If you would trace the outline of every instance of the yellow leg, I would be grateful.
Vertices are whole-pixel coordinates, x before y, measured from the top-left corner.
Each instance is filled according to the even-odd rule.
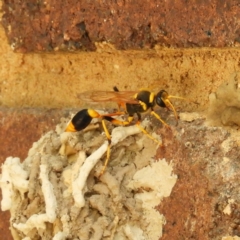
[[[102,119],[102,125],[108,140],[109,144],[107,150],[107,157],[100,173],[100,177],[102,176],[106,168],[110,158],[111,148],[110,150],[111,144],[111,136],[106,126],[104,119]],[[101,117],[105,117],[105,120],[107,120],[116,125],[120,125],[125,126],[129,125],[132,121],[133,120],[133,116],[129,116],[128,119],[128,121],[122,121],[109,117],[114,115],[107,114],[105,115],[101,115]],[[161,145],[162,145],[162,143],[152,136],[140,125],[140,121],[139,120],[136,124],[139,129],[151,139],[157,143]],[[152,110],[152,114],[163,123],[166,127],[170,127],[153,111]],[[118,114],[121,115],[123,114]]]
[[[158,120],[164,124],[167,128],[170,128],[170,126],[162,120],[158,114],[157,115],[155,111],[151,111],[151,115],[155,116]]]
[[[104,166],[103,166],[99,176],[100,178],[104,173],[110,158],[110,145],[109,143],[107,150],[107,155],[106,159],[104,163]]]
[[[111,136],[107,128],[104,120],[102,118],[102,125],[108,140],[109,141],[111,141]]]
[[[130,124],[130,122],[128,121],[121,121],[110,117],[112,116],[119,115],[124,115],[119,113],[115,114],[114,112],[113,114],[109,114],[101,115],[101,117],[103,117],[102,121],[102,125],[106,135],[109,143],[107,151],[107,157],[105,161],[104,165],[100,173],[100,177],[103,174],[106,168],[110,158],[111,149],[111,136],[106,126],[104,119],[106,120],[111,122],[112,124],[125,126]]]
[[[130,122],[128,121],[122,121],[115,119],[110,122],[115,125],[126,126],[130,124]]]
[[[105,161],[104,166],[103,166],[99,176],[100,177],[102,176],[105,170],[110,158],[111,148],[110,150],[111,144],[111,136],[107,128],[104,120],[102,120],[102,125],[108,140],[109,145],[108,143],[107,154],[107,156]]]
[[[127,121],[122,121],[115,119],[111,120],[112,123],[116,125],[121,125],[126,126],[130,124],[133,120],[133,116],[129,116]],[[161,142],[160,142],[152,136],[140,125],[140,121],[138,121],[136,124],[141,131],[145,134],[151,139],[155,141],[157,143],[161,145],[162,145]],[[164,122],[163,121],[155,112],[156,117],[161,121],[168,127],[170,127]],[[139,114],[139,120],[140,118],[141,117]]]
[[[137,124],[136,124],[139,129],[151,139],[157,143],[161,145],[162,145],[162,143],[152,136],[141,126],[139,121],[138,120]]]
[[[102,117],[113,116],[118,116],[127,114],[124,112],[119,112],[121,111],[117,112],[105,114],[99,115]]]

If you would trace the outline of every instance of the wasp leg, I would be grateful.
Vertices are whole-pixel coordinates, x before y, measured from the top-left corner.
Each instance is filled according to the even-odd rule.
[[[155,141],[157,143],[161,145],[162,145],[161,142],[160,142],[155,138],[148,133],[140,124],[141,124],[141,117],[140,113],[137,113],[138,117],[138,122],[137,120],[136,126],[145,134],[151,139]],[[125,126],[130,125],[133,120],[133,115],[129,115],[128,120],[126,121],[121,121],[113,118],[110,120],[111,119],[107,119],[107,120],[116,125],[121,125]]]
[[[124,126],[128,125],[131,123],[128,121],[124,121],[118,120],[114,118],[110,117],[116,115],[123,115],[121,114],[116,114],[112,113],[114,114],[109,114],[101,115],[102,119],[102,125],[103,127],[108,140],[109,145],[108,146],[107,153],[107,157],[105,161],[104,165],[100,173],[99,177],[101,177],[104,172],[106,168],[110,158],[110,154],[111,150],[110,151],[111,145],[111,136],[107,128],[104,120],[106,120],[110,122],[115,125],[119,125]]]
[[[151,115],[155,116],[161,123],[162,121],[162,125],[163,123],[165,127],[170,128],[170,127],[167,123],[163,121],[159,115],[152,109],[151,111]]]
[[[129,116],[127,121],[122,121],[111,117],[111,116],[118,115],[123,115],[121,114],[113,114],[115,113],[111,114],[101,115],[102,119],[102,124],[109,143],[107,151],[107,157],[105,161],[104,165],[100,173],[100,177],[103,174],[106,168],[110,158],[111,138],[111,136],[108,131],[104,120],[106,120],[110,122],[115,125],[119,125],[124,126],[130,125],[133,120],[133,116],[131,115]],[[138,117],[138,122],[137,120],[136,126],[145,134],[151,139],[160,145],[162,145],[162,143],[152,136],[140,125],[141,123],[141,117],[140,113],[137,113]],[[157,118],[164,124],[168,127],[169,127],[157,114],[153,111]]]
[[[140,113],[137,113],[138,117],[138,122],[137,120],[136,126],[145,134],[151,139],[157,143],[161,145],[163,144],[157,140],[157,139],[152,136],[140,125],[141,123],[141,117]],[[114,123],[112,124],[118,125],[122,125],[127,126],[125,125],[130,125],[133,120],[133,116],[131,115],[128,117],[128,121],[120,121],[116,119],[112,119],[114,120],[110,122]]]
[[[101,117],[106,117],[117,116],[124,115],[127,113],[123,112],[118,111],[118,112],[111,113],[107,114],[102,114]],[[107,120],[111,122],[113,121],[111,120]]]
[[[111,146],[111,136],[106,126],[104,119],[102,119],[102,125],[105,132],[106,136],[108,140],[107,156],[105,161],[104,166],[103,166],[99,176],[100,177],[102,176],[105,170],[110,158],[111,148],[110,150]]]
[[[107,115],[101,115],[102,119],[102,125],[103,127],[108,140],[109,145],[108,146],[107,153],[107,157],[105,161],[104,165],[100,173],[100,177],[104,172],[105,170],[110,158],[110,154],[111,150],[110,151],[111,145],[111,136],[107,128],[104,120],[106,120],[110,122],[115,125],[120,125],[124,126],[129,125],[129,122],[127,121],[121,121],[113,118],[110,116],[114,116],[115,114],[105,114]],[[116,114],[117,115],[123,115],[121,114]]]
[[[110,158],[110,154],[111,150],[110,151],[111,145],[111,136],[107,128],[104,120],[106,120],[110,122],[115,125],[120,125],[124,126],[129,125],[129,122],[127,121],[121,121],[113,118],[110,116],[119,115],[123,115],[121,114],[116,114],[112,113],[114,114],[109,114],[101,115],[102,119],[102,125],[108,140],[108,142],[107,157],[105,161],[104,165],[100,173],[100,177],[104,172],[105,170]]]
[[[104,119],[110,122],[115,125],[126,126],[130,124],[130,122],[128,121],[122,121],[108,116],[104,116]],[[121,115],[123,115],[122,113]]]
[[[148,133],[140,124],[142,122],[138,121],[136,124],[137,127],[146,135],[151,139],[157,143],[161,145],[162,145],[162,143]]]
[[[146,135],[151,139],[160,145],[161,145],[163,144],[151,135],[140,125],[141,123],[141,115],[138,113],[137,112],[138,118],[138,122],[137,120],[136,126]]]

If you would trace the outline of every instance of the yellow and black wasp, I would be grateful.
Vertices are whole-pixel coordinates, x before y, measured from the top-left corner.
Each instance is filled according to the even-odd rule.
[[[115,91],[88,91],[83,93],[79,95],[82,101],[90,103],[111,102],[115,102],[119,105],[119,110],[116,115],[128,114],[128,119],[127,121],[129,125],[133,120],[135,114],[137,115],[138,119],[136,124],[139,125],[141,120],[141,114],[150,110],[152,115],[153,115],[167,127],[169,127],[154,110],[154,107],[157,105],[163,108],[167,108],[173,111],[176,119],[178,120],[178,116],[176,111],[173,105],[170,100],[171,98],[182,99],[186,100],[185,98],[176,96],[169,95],[165,90],[161,90],[156,94],[148,90],[141,90],[137,92],[135,91],[119,91],[117,87],[112,88]],[[117,125],[126,125],[126,121],[122,124],[118,121],[114,121]],[[120,112],[120,108],[124,108],[124,113]]]
[[[169,127],[154,110],[155,105],[166,108],[171,109],[174,113],[177,120],[178,116],[176,111],[170,100],[171,98],[184,99],[184,98],[170,95],[164,90],[159,91],[157,94],[147,90],[135,91],[119,91],[117,87],[112,88],[115,91],[90,91],[82,93],[78,96],[85,102],[91,103],[102,102],[116,102],[119,107],[119,111],[115,112],[107,114],[100,114],[96,111],[92,109],[83,109],[76,114],[72,119],[68,125],[65,131],[69,132],[73,132],[80,131],[86,128],[90,123],[93,118],[97,118],[101,119],[104,131],[105,131],[109,144],[107,152],[107,158],[103,168],[101,174],[103,173],[106,167],[110,157],[111,136],[106,126],[105,119],[115,125],[121,125],[125,126],[131,124],[134,118],[135,113],[138,117],[136,124],[140,129],[144,133],[150,138],[159,143],[159,141],[152,136],[140,125],[141,119],[141,113],[145,112],[150,110],[152,115],[156,117],[160,121],[167,127]],[[128,115],[127,121],[123,121],[113,118],[113,116],[126,115]],[[124,112],[120,111],[121,108],[123,108]]]

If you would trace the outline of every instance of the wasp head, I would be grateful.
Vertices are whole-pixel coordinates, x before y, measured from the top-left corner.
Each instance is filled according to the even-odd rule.
[[[164,101],[167,99],[168,99],[169,94],[164,90],[159,91],[156,95],[156,102],[158,106],[162,107],[166,107],[166,105]]]

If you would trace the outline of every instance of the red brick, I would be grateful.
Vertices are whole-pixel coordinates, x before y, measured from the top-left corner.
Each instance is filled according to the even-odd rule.
[[[240,8],[239,1],[235,0],[229,1],[225,0],[221,1],[197,0],[189,2],[181,0],[157,1],[159,0],[143,1],[93,1],[83,0],[57,1],[57,0],[41,2],[18,1],[10,2],[5,0],[2,7],[4,12],[2,22],[10,43],[15,50],[21,52],[37,51],[68,50],[72,51],[80,49],[90,51],[96,50],[95,42],[107,42],[112,44],[119,49],[132,49],[151,48],[156,44],[161,46],[182,47],[224,47],[238,45],[240,41],[240,31],[238,21],[240,17]]]

